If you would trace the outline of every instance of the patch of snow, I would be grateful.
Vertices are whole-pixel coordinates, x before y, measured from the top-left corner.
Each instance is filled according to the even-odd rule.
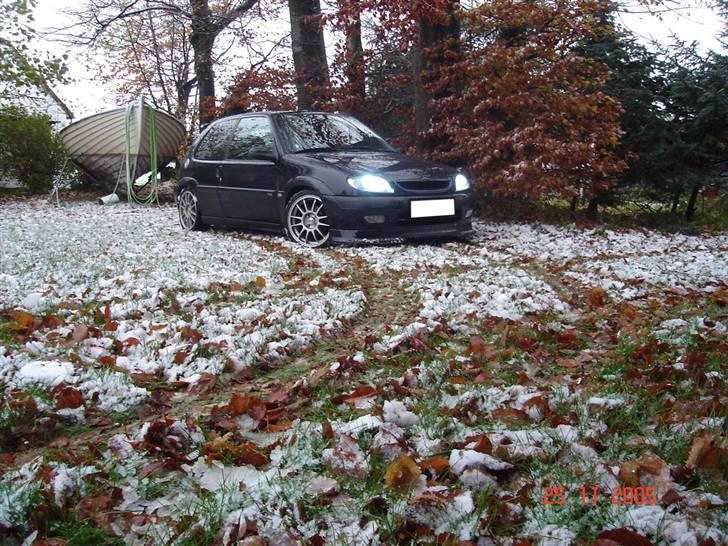
[[[419,419],[417,415],[407,409],[403,402],[397,400],[391,401],[384,401],[383,410],[383,420],[397,425],[404,428],[410,427],[418,423]]]

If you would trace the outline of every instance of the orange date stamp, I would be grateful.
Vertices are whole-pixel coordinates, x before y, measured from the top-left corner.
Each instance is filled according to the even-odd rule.
[[[582,485],[578,490],[569,490],[564,486],[549,486],[543,487],[543,505],[563,505],[567,502],[567,498],[575,494],[579,494],[579,499],[583,505],[597,506],[600,502],[609,500],[612,505],[623,505],[627,506],[638,505],[652,505],[657,504],[656,486],[638,487],[613,487],[610,495],[601,493],[598,487]]]

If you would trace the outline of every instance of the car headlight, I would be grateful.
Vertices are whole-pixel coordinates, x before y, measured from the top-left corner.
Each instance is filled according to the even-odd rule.
[[[385,179],[379,176],[370,174],[366,174],[348,178],[347,181],[353,188],[363,191],[377,193],[394,193],[394,189],[390,183]]]
[[[460,173],[455,176],[455,191],[464,191],[470,189],[470,184],[466,176]]]

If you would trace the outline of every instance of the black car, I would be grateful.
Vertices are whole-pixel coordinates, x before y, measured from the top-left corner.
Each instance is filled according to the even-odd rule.
[[[180,222],[184,230],[200,229],[206,225],[239,226],[280,231],[282,227],[292,240],[308,246],[321,246],[331,241],[471,235],[471,209],[468,179],[453,168],[437,163],[408,157],[400,153],[355,118],[337,114],[306,112],[278,112],[274,113],[252,113],[223,118],[207,126],[188,150],[178,187],[177,200]]]

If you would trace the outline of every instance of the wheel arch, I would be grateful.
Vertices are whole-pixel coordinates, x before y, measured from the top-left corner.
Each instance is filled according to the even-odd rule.
[[[188,188],[195,189],[198,184],[196,180],[192,178],[188,177],[184,177],[178,181],[177,186],[175,190],[175,197],[179,196],[179,195],[183,189]]]
[[[322,181],[313,177],[301,176],[290,180],[283,190],[283,208],[284,210],[293,195],[302,191],[309,190],[319,194],[320,195],[331,195],[332,193],[329,187]]]

